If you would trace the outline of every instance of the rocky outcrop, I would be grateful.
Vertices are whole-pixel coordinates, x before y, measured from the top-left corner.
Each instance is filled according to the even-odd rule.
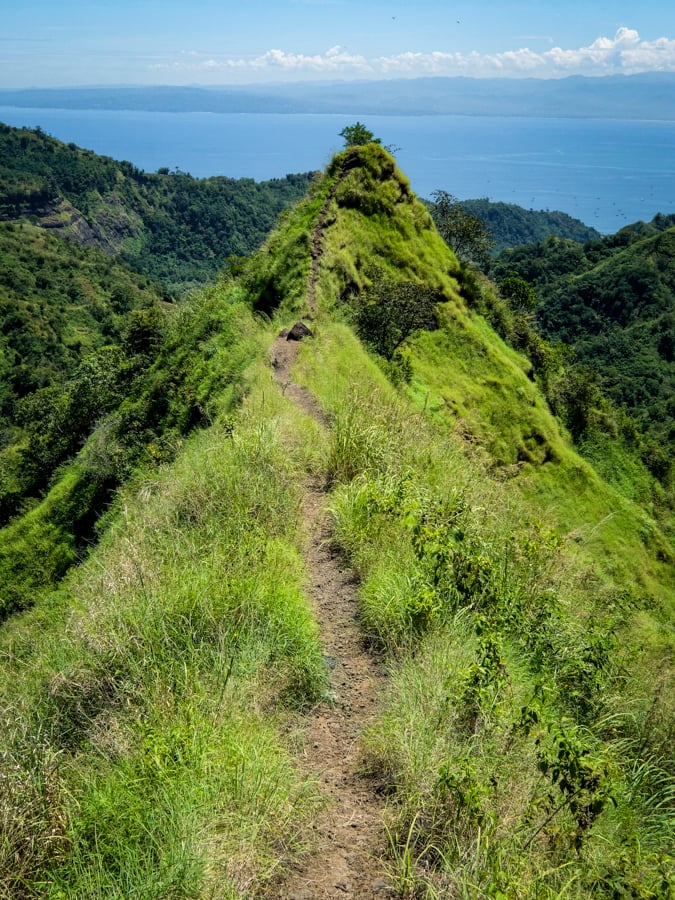
[[[0,220],[11,221],[22,219],[28,219],[41,228],[52,231],[60,237],[68,239],[86,247],[97,247],[112,256],[118,253],[124,240],[139,235],[143,229],[143,224],[140,218],[130,213],[119,198],[112,193],[101,199],[99,208],[86,217],[64,197],[45,199],[38,204],[33,197],[27,199],[25,203],[16,202],[0,204]]]
[[[286,335],[286,340],[291,341],[299,341],[307,337],[312,337],[313,335],[312,331],[302,322],[298,320]]]

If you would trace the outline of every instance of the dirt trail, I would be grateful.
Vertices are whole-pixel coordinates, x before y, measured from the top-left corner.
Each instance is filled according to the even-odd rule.
[[[325,493],[321,484],[317,481],[307,485],[303,508],[306,536],[305,559],[310,581],[309,590],[319,624],[327,664],[330,668],[334,701],[321,703],[308,716],[299,765],[308,776],[317,779],[326,798],[326,807],[315,822],[315,841],[312,855],[271,895],[280,900],[324,900],[347,897],[380,900],[395,896],[387,880],[380,857],[385,845],[382,817],[384,804],[367,779],[359,773],[358,737],[363,728],[374,715],[385,678],[374,657],[365,650],[358,622],[357,588],[352,574],[332,547],[330,526],[324,509]],[[290,372],[297,352],[297,343],[279,338],[273,348],[273,365],[277,382],[301,408],[321,421],[322,416],[314,398],[307,390],[293,383]]]
[[[310,252],[311,259],[309,283],[307,295],[307,305],[311,317],[316,313],[316,288],[323,249],[323,234],[326,224],[331,203],[339,186],[347,175],[358,163],[358,149],[352,149],[343,160],[341,170],[330,190],[318,217],[312,233]]]

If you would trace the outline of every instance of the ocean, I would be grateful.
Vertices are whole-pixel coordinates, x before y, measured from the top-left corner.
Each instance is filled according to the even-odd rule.
[[[626,120],[448,116],[362,116],[365,125],[391,149],[418,196],[428,199],[434,190],[441,189],[461,199],[481,198],[518,204],[528,209],[561,210],[608,234],[636,220],[649,220],[657,213],[675,213],[675,122]],[[0,121],[13,126],[38,126],[57,138],[133,164],[151,173],[164,166],[202,177],[217,175],[262,180],[323,168],[342,144],[339,131],[360,118],[356,115],[170,113],[125,111],[30,109],[0,106]]]

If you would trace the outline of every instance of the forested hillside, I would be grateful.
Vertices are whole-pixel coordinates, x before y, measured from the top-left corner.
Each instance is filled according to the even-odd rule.
[[[0,224],[0,524],[41,495],[58,465],[78,450],[98,419],[119,403],[139,367],[146,364],[162,331],[161,290],[145,276],[95,248],[84,248],[26,222]]]
[[[16,129],[0,124],[0,219],[28,219],[87,246],[96,246],[111,254],[117,254],[136,269],[162,283],[173,294],[189,285],[211,281],[230,256],[245,256],[258,247],[273,226],[279,213],[302,196],[313,176],[312,172],[259,183],[249,179],[236,180],[223,177],[196,179],[186,173],[163,170],[154,174],[143,172],[129,162],[119,162],[61,142],[36,129]]]
[[[166,302],[190,286],[211,281],[232,259],[247,255],[263,241],[280,211],[304,193],[312,175],[292,176],[266,184],[222,178],[199,180],[179,172],[148,175],[128,163],[115,161],[53,139],[40,130],[15,129],[0,125],[0,524],[41,499],[56,468],[76,453],[99,419],[117,407],[139,375],[152,362],[161,343],[168,307]],[[110,474],[94,493],[103,504],[116,479]]]
[[[572,347],[579,362],[600,376],[601,389],[616,403],[627,411],[645,433],[649,434],[672,454],[675,443],[675,365],[673,351],[675,328],[675,216],[658,216],[650,223],[637,223],[603,239],[586,243],[550,238],[535,245],[504,251],[491,270],[496,278],[515,274],[534,285],[538,298],[535,309],[536,321],[543,334],[551,340],[564,342]]]
[[[469,199],[460,201],[462,206],[467,212],[481,220],[490,233],[493,241],[493,252],[498,253],[506,248],[535,243],[543,240],[552,235],[577,241],[582,243],[600,238],[599,232],[579,220],[559,211],[528,210],[513,204],[501,202],[493,202],[486,199]]]

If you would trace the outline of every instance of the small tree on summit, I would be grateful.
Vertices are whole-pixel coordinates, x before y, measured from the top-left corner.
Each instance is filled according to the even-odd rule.
[[[338,135],[344,139],[346,148],[364,145],[370,143],[380,144],[382,140],[374,137],[374,134],[361,123],[357,121],[354,125],[346,126]]]

